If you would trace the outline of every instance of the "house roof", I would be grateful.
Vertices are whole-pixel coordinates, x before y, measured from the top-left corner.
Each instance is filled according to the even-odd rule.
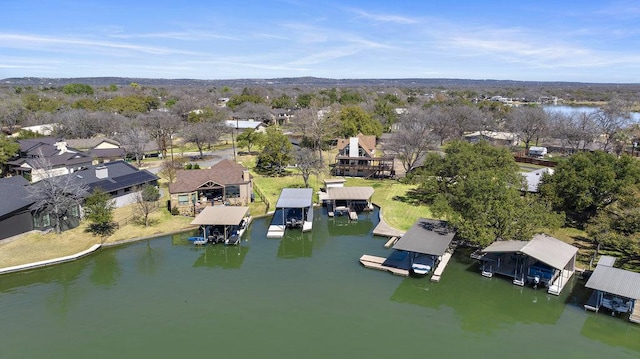
[[[124,157],[124,156],[126,152],[124,148],[109,148],[105,149],[92,149],[90,150],[90,154],[95,158],[117,157]]]
[[[208,182],[213,182],[222,186],[246,183],[242,175],[247,168],[228,159],[224,159],[207,169],[191,170],[181,170],[176,173],[176,182],[169,184],[169,193],[182,193],[195,191],[199,187]]]
[[[331,200],[369,200],[374,192],[373,187],[328,187],[327,190],[327,198]]]
[[[263,121],[247,120],[226,120],[226,125],[229,127],[235,128],[236,129],[243,130],[251,128],[252,129],[256,129],[262,125],[263,125]]]
[[[30,206],[34,201],[30,199],[27,189],[29,183],[23,176],[13,176],[15,177],[0,178],[0,217],[1,217],[22,208]]]
[[[579,249],[553,237],[543,234],[537,234],[529,241],[496,241],[481,251],[486,253],[497,252],[520,252],[525,254],[549,265],[557,269],[563,269],[576,254]]]
[[[99,145],[104,142],[112,144],[120,147],[120,143],[114,140],[109,139],[105,137],[93,137],[95,138],[73,139],[66,140],[68,146],[79,149],[88,150],[93,148]]]
[[[234,206],[207,206],[195,218],[191,223],[194,225],[239,225],[242,220],[246,215],[250,207]]]
[[[68,166],[75,166],[90,163],[92,159],[91,155],[68,146],[65,141],[60,141],[51,137],[45,137],[36,139],[19,140],[20,148],[20,152],[27,156],[7,163],[16,166],[20,166],[25,163],[32,168],[39,168],[39,162],[37,158],[41,154],[46,159],[53,168]],[[65,150],[60,150],[56,145],[57,142],[64,142]]]
[[[309,188],[284,188],[281,193],[276,205],[276,208],[304,208],[312,206],[312,201],[313,189]]]
[[[464,137],[484,137],[489,138],[495,140],[507,140],[512,141],[517,139],[518,135],[514,133],[508,132],[504,132],[490,131],[484,130],[482,131],[478,131],[470,133],[464,135]]]
[[[371,157],[375,151],[376,143],[376,135],[364,135],[361,133],[357,135],[358,141],[359,146],[364,149],[366,153]],[[349,138],[345,139],[338,139],[337,147],[339,151],[343,150],[344,148],[348,146],[350,142]],[[350,156],[353,157],[355,156]]]
[[[548,168],[544,167],[546,168],[541,168],[533,171],[525,172],[521,172],[525,179],[527,186],[526,191],[534,193],[538,192],[538,187],[544,174],[552,175],[554,171],[552,168]]]
[[[76,180],[89,187],[89,192],[96,188],[100,188],[106,192],[112,192],[117,190],[146,184],[158,180],[157,176],[146,170],[140,170],[125,161],[115,161],[102,164],[88,166],[86,169],[80,170],[68,175],[73,177]],[[107,177],[103,178],[96,177],[96,168],[105,167],[107,172]]]
[[[633,299],[640,300],[640,273],[633,272],[605,265],[598,264],[585,285],[585,287]]]
[[[454,229],[449,226],[447,222],[438,220],[420,218],[395,244],[392,248],[399,250],[439,256],[443,255],[453,239],[456,233]]]

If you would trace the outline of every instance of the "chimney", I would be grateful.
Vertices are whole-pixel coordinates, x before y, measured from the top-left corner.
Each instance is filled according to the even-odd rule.
[[[101,179],[107,178],[108,176],[108,168],[105,166],[98,166],[100,167],[96,167],[96,178]]]
[[[59,142],[55,142],[54,145],[59,152],[59,154],[63,154],[63,153],[67,152],[67,145],[66,141],[57,141]]]
[[[249,182],[250,180],[250,176],[249,171],[245,169],[244,171],[243,169],[243,175],[242,173],[243,181],[245,182]]]
[[[358,157],[359,155],[359,141],[358,137],[351,137],[350,139],[349,148],[349,152],[348,156],[351,157]]]

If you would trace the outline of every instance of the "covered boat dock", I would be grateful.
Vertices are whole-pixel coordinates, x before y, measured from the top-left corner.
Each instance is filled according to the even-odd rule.
[[[267,238],[282,238],[286,228],[300,228],[304,232],[312,230],[313,219],[313,208],[312,203],[313,189],[309,188],[284,188],[281,193],[276,205],[275,211],[273,215],[272,221],[268,229]]]
[[[591,275],[585,286],[594,290],[588,301],[584,306],[585,309],[597,312],[603,307],[609,309],[613,315],[619,313],[629,313],[629,320],[635,323],[640,323],[640,306],[635,304],[640,298],[640,273],[633,272],[613,267],[616,259],[610,256],[602,256],[599,260],[596,268]]]
[[[344,213],[348,214],[350,219],[357,220],[357,213],[373,209],[371,198],[374,192],[373,187],[364,186],[366,187],[328,187],[326,190],[326,195],[324,199],[329,217],[333,217],[334,215]]]
[[[472,257],[481,261],[481,274],[486,277],[491,277],[496,274],[514,278],[512,283],[521,286],[528,284],[535,286],[542,285],[548,288],[548,293],[556,295],[560,293],[575,271],[575,264],[578,248],[545,234],[537,234],[529,241],[496,241],[481,251],[473,253]]]
[[[248,226],[251,219],[248,214],[249,207],[239,206],[206,206],[203,211],[199,213],[190,224],[201,225],[203,233],[202,237],[196,237],[193,244],[219,243],[232,244],[238,244],[242,235]]]
[[[432,272],[431,281],[439,281],[442,274],[451,256],[452,242],[457,232],[444,221],[421,218],[393,245],[394,252],[385,259],[383,258],[364,255],[360,260],[365,267],[385,270],[400,275],[407,275],[411,274],[421,276]]]

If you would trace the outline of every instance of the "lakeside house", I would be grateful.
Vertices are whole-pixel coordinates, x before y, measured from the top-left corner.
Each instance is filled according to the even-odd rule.
[[[252,201],[253,191],[253,180],[247,168],[228,159],[224,159],[207,169],[181,170],[176,173],[176,182],[169,184],[170,202],[170,207],[185,215],[194,216],[205,207],[211,205],[222,205],[226,204],[246,206]]]
[[[394,161],[394,157],[380,157],[376,156],[376,137],[373,135],[364,135],[361,133],[356,136],[346,139],[339,139],[337,145],[338,152],[333,167],[333,174],[337,176],[365,177],[366,178],[386,178],[395,176]]]
[[[147,185],[157,186],[157,176],[145,170],[140,170],[123,161],[116,161],[98,165],[90,165],[82,169],[66,175],[70,182],[74,182],[81,186],[86,187],[87,191],[80,194],[85,198],[98,188],[110,194],[114,202],[115,207],[121,207],[135,202],[135,196],[142,186]],[[45,185],[43,181],[31,184],[21,176],[14,176],[0,179],[0,240],[12,236],[35,230],[45,231],[53,228],[55,224],[55,218],[46,210],[36,210],[33,206],[35,200],[31,197],[28,187]],[[77,227],[82,219],[82,206],[75,205],[65,209],[65,214],[60,220],[60,227],[62,231]]]

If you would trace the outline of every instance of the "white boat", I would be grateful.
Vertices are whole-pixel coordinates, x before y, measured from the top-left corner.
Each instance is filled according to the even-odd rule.
[[[411,273],[416,276],[426,276],[431,270],[431,266],[423,264],[415,263],[413,263],[411,267]]]

